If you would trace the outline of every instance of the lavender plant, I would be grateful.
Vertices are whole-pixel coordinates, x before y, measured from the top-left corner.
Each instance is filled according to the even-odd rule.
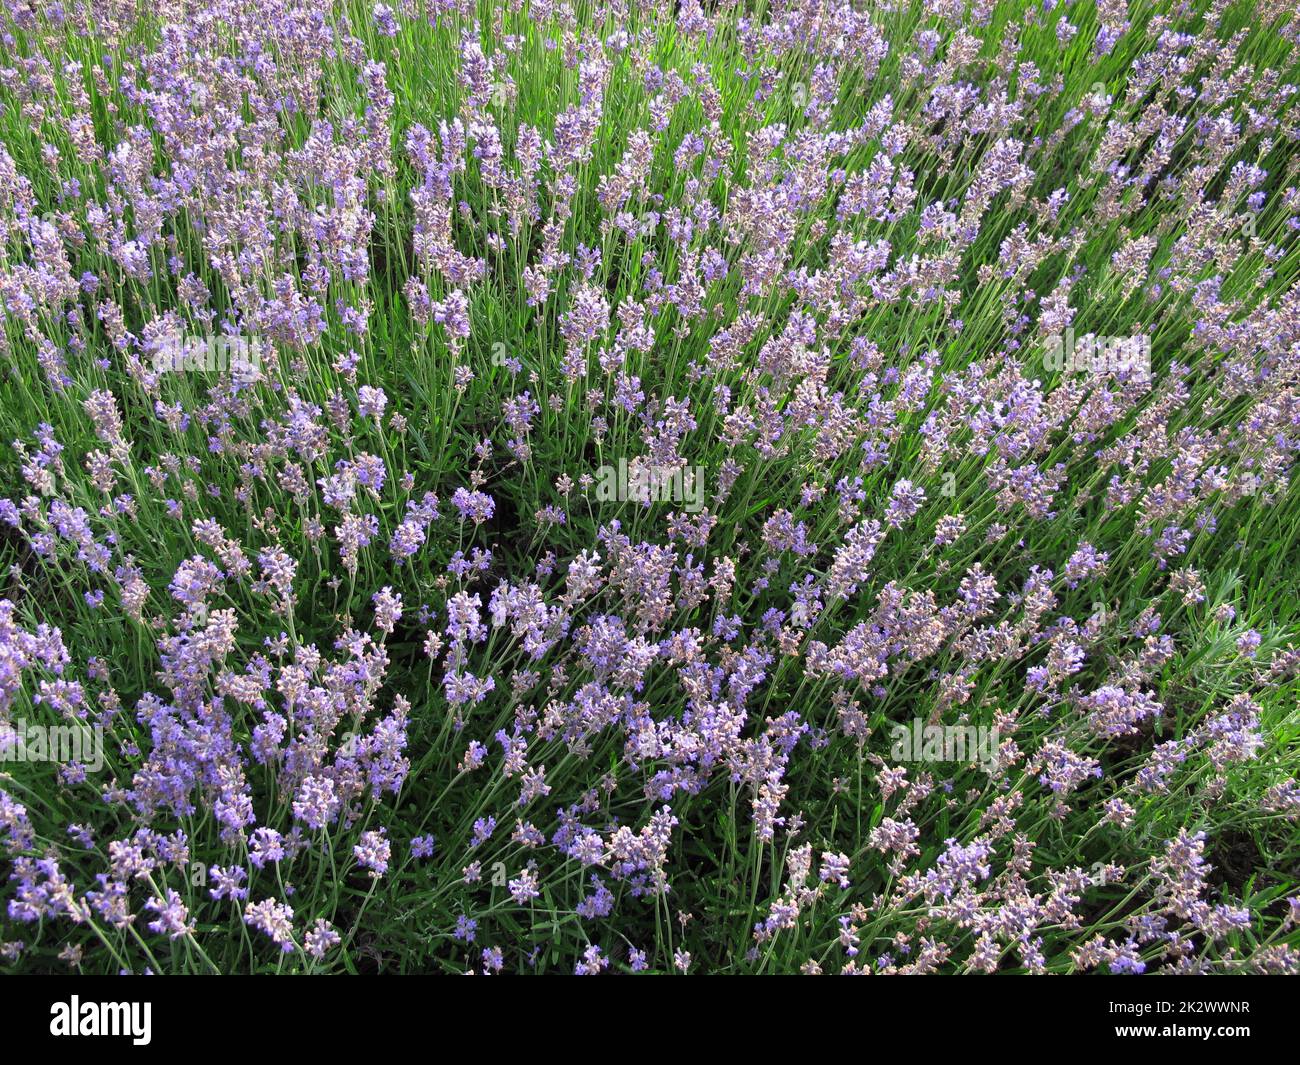
[[[24,972],[1076,973],[1300,972],[1299,499],[1290,484],[1300,438],[1299,20],[1290,1],[620,0],[214,0],[4,0],[0,44],[0,477],[0,968]]]

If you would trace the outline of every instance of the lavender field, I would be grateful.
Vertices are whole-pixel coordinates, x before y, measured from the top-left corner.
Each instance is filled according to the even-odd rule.
[[[1300,973],[1300,946],[1300,394],[1300,15],[1293,0],[758,0],[366,0],[3,0],[0,40],[0,973],[1003,974]]]

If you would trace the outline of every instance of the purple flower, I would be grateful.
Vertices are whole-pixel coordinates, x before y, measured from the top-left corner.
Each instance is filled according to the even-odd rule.
[[[317,960],[321,960],[330,950],[341,942],[341,937],[328,921],[318,917],[312,929],[308,931],[304,938],[304,948],[308,954]]]
[[[370,875],[374,880],[382,877],[387,871],[391,853],[391,845],[386,836],[386,829],[366,831],[361,835],[358,844],[354,846],[353,852],[360,866],[370,870]]]
[[[452,502],[459,513],[462,520],[471,520],[476,526],[491,518],[495,510],[495,504],[491,496],[475,490],[468,490],[462,487],[455,490],[452,497]]]
[[[286,904],[280,903],[274,898],[269,898],[257,903],[248,903],[245,908],[245,923],[266,935],[286,953],[292,952],[295,948],[292,924],[294,910]]]
[[[188,910],[178,893],[168,887],[165,891],[165,898],[154,897],[145,901],[145,908],[157,914],[157,919],[148,923],[149,930],[165,935],[174,940],[193,933],[195,926],[190,920]]]

